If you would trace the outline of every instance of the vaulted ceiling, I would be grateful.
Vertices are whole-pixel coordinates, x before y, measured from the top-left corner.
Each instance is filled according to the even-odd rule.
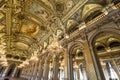
[[[36,54],[38,55],[42,54],[52,42],[54,38],[55,34],[58,38],[63,39],[61,38],[65,36],[63,34],[72,32],[68,29],[71,29],[76,25],[79,23],[89,21],[91,17],[91,14],[95,14],[97,12],[96,11],[102,12],[102,8],[114,0],[0,0],[0,54],[5,54],[8,59],[13,60],[23,61],[27,59],[28,59],[32,58],[30,57]],[[99,13],[96,14],[97,16]],[[37,51],[38,49],[38,52],[34,52]]]

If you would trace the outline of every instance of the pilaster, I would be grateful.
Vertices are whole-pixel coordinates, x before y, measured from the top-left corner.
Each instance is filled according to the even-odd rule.
[[[53,80],[58,80],[58,75],[59,65],[59,61],[57,56],[55,56],[54,60],[53,64],[54,62],[54,69]]]
[[[35,80],[37,76],[36,77],[37,74],[38,62],[35,62],[35,66],[33,72],[32,80]]]
[[[64,80],[68,80],[68,55],[67,50],[65,50],[64,55]]]
[[[97,76],[95,72],[94,63],[93,63],[91,54],[88,44],[87,40],[84,44],[85,50],[85,55],[86,65],[87,75],[89,80],[97,80]]]
[[[12,74],[12,77],[15,77],[16,73],[18,69],[16,66]]]
[[[69,80],[74,80],[73,73],[73,65],[72,56],[69,52],[68,59],[68,74]]]
[[[118,77],[120,80],[120,74],[117,66],[115,60],[112,60],[110,61],[112,66]]]
[[[42,77],[43,73],[43,63],[45,62],[41,61],[39,63],[39,70],[38,68],[39,72],[38,70],[38,76],[39,76],[38,80],[42,80],[43,75]]]
[[[49,70],[49,66],[50,62],[46,59],[44,66],[43,79],[44,80],[48,80]]]

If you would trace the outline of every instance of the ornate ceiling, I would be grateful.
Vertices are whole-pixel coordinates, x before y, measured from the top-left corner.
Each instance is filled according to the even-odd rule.
[[[61,39],[64,37],[66,33],[71,33],[71,29],[72,29],[80,23],[85,21],[87,20],[85,19],[90,20],[86,18],[88,18],[96,11],[101,11],[102,13],[101,9],[110,2],[113,0],[105,0],[107,1],[101,0],[0,0],[0,54],[5,54],[8,59],[16,59],[19,61],[23,61],[27,59],[28,59],[32,58],[30,57],[36,54],[39,55],[43,53],[52,42],[54,40],[54,36],[56,36]],[[34,51],[39,50],[37,53]]]

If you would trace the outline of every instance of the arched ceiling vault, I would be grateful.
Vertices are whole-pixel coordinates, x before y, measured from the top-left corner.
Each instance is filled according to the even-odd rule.
[[[87,17],[86,16],[89,11],[87,8],[91,9],[92,11],[94,8],[98,8],[96,10],[100,8],[104,7],[105,4],[107,4],[107,0],[104,4],[104,0],[0,0],[0,42],[1,46],[4,46],[4,49],[1,49],[0,52],[5,52],[3,53],[8,54],[8,56],[16,59],[18,58],[24,61],[24,60],[29,58],[35,54],[35,55],[40,54],[50,45],[54,37],[53,33],[54,34],[56,34],[58,36],[62,34],[63,35],[64,35],[66,27],[68,30],[73,28],[77,24],[81,21],[85,21],[83,20]],[[73,19],[73,23],[72,25],[72,21],[69,25],[69,21]],[[78,18],[76,21],[76,14]],[[61,40],[63,36],[61,36]],[[85,17],[84,19],[81,18]],[[92,6],[92,7],[90,6],[91,4]],[[36,50],[40,49],[39,50],[39,51]],[[62,30],[57,30],[60,29]]]

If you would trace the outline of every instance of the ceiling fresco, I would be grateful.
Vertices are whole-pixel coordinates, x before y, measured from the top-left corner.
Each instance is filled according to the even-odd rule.
[[[29,21],[27,21],[22,25],[21,30],[21,32],[26,35],[33,37],[36,37],[38,34],[40,30],[39,25],[36,24]]]
[[[42,17],[45,21],[50,17],[50,13],[43,7],[38,3],[31,2],[27,7],[28,7],[27,10],[28,11],[34,15],[36,15],[36,16],[41,18]]]

